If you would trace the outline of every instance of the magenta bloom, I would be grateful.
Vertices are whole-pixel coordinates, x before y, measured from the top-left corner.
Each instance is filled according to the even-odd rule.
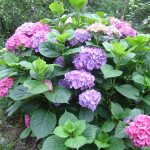
[[[12,78],[9,78],[7,77],[1,80],[0,81],[0,97],[3,97],[8,95],[9,93],[9,89],[13,86],[14,82]]]
[[[91,73],[81,70],[75,70],[71,71],[65,74],[65,80],[67,84],[70,88],[77,89],[82,89],[80,90],[88,89],[92,88],[95,84],[94,85],[95,78]]]
[[[44,42],[48,40],[48,32],[44,31],[39,31],[41,32],[38,32],[32,36],[30,41],[31,43],[31,48],[35,49],[35,52],[39,52],[39,47],[40,43]]]
[[[18,47],[23,46],[29,48],[30,46],[30,38],[23,34],[15,34],[9,38],[6,43],[6,47],[8,50],[9,51],[13,51],[17,49]]]
[[[136,30],[134,30],[130,24],[128,22],[122,21],[116,18],[111,18],[110,21],[111,25],[112,25],[118,29],[122,35],[123,36],[136,36],[137,33]]]
[[[65,66],[65,63],[64,58],[65,57],[61,56],[57,58],[56,58],[54,62],[54,64],[57,64],[63,67]]]
[[[74,39],[73,39],[69,41],[72,46],[74,46],[79,43],[84,43],[86,41],[91,41],[92,35],[86,30],[82,29],[78,29],[75,31],[75,35]]]
[[[25,125],[27,128],[30,127],[30,116],[29,115],[25,115]]]
[[[46,80],[44,81],[45,83],[48,87],[49,91],[53,91],[53,86],[51,81],[50,80]]]
[[[128,135],[135,146],[141,148],[145,147],[149,147],[150,145],[150,116],[144,115],[140,114],[142,115],[137,116],[134,120],[134,121],[130,123],[128,127],[125,130],[126,134]]]
[[[21,25],[21,26],[17,28],[15,33],[18,33],[28,35],[26,36],[30,37],[37,33],[38,32],[42,31],[49,32],[50,32],[50,27],[49,29],[48,25],[40,23],[41,22],[31,23],[33,22],[28,22]]]
[[[105,52],[103,52],[105,51],[101,49],[96,47],[81,47],[81,49],[80,53],[76,55],[75,59],[73,61],[74,64],[77,70],[78,68],[79,70],[81,69],[85,70],[90,71],[94,69],[100,69],[102,65],[106,64],[107,60],[107,57]]]
[[[79,95],[79,103],[82,107],[86,107],[92,110],[93,111],[96,109],[98,104],[99,104],[101,97],[101,96],[100,92],[98,92],[95,90],[88,90]]]

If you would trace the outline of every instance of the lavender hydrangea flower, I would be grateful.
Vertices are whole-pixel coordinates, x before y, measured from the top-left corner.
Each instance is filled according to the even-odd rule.
[[[70,40],[70,44],[73,46],[77,45],[79,43],[84,43],[86,41],[91,41],[92,35],[86,30],[82,29],[78,29],[75,31],[75,35],[74,39]]]
[[[58,82],[58,86],[62,86],[68,88],[69,88],[69,85],[67,83],[64,79],[60,79]]]
[[[130,116],[128,117],[123,119],[123,122],[127,124],[129,124],[131,120]]]
[[[35,34],[31,37],[31,46],[34,50],[35,48],[35,52],[39,52],[39,47],[40,43],[47,41],[48,37],[48,32],[42,31],[39,32]]]
[[[105,54],[104,50],[101,49],[96,47],[81,47],[81,49],[80,53],[76,55],[75,59],[73,60],[74,66],[75,64],[76,69],[83,69],[89,71],[93,70],[94,69],[100,69],[102,65],[106,64],[107,60],[106,53]]]
[[[57,58],[56,58],[54,62],[54,64],[57,64],[63,67],[65,66],[64,58],[65,57],[61,56]]]
[[[98,92],[95,90],[88,90],[79,95],[79,103],[82,107],[86,107],[92,110],[93,111],[96,109],[98,104],[99,104],[101,97],[101,96],[100,92]]]
[[[95,78],[91,73],[81,70],[74,70],[65,74],[65,80],[69,86],[71,88],[84,90],[85,89],[89,89],[93,87],[94,85]]]

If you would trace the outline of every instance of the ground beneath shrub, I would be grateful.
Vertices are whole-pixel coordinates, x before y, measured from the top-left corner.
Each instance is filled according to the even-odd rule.
[[[3,110],[1,108],[0,113],[0,150],[39,150],[36,147],[35,139],[30,138],[24,139],[26,140],[22,140],[18,137],[20,137],[20,133],[25,129],[25,127],[22,120],[20,116],[16,116],[12,118],[7,118]]]

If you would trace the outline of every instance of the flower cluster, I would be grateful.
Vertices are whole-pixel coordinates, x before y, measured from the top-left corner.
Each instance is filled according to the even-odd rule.
[[[125,131],[126,133],[130,138],[135,146],[140,148],[141,147],[149,147],[150,145],[150,116],[144,115],[140,115],[136,117],[133,122],[132,121],[128,127],[127,127]]]
[[[136,34],[136,30],[134,30],[130,24],[124,21],[122,21],[116,18],[110,18],[110,23],[115,27],[118,29],[122,36],[136,36],[137,32]]]
[[[69,41],[72,46],[74,46],[78,44],[79,43],[84,43],[86,41],[91,41],[92,36],[91,35],[87,30],[81,29],[77,29],[75,32],[75,37],[71,40]]]
[[[51,81],[50,80],[46,80],[44,81],[45,83],[48,87],[49,91],[53,91],[53,86]]]
[[[25,115],[25,126],[28,128],[30,125],[30,116],[29,115]]]
[[[40,43],[46,41],[47,39],[47,35],[49,31],[50,33],[50,28],[46,25],[39,22],[35,23],[29,22],[30,23],[25,23],[16,29],[15,33],[7,40],[6,44],[6,48],[10,51],[14,51],[20,47],[22,46],[27,48],[31,48],[35,49],[36,52],[38,52],[38,48]]]
[[[94,69],[100,69],[102,65],[106,64],[107,60],[106,53],[102,49],[95,47],[91,46],[93,47],[81,47],[81,49],[80,53],[76,55],[75,59],[73,60],[74,66],[75,64],[76,69],[81,69],[85,70],[90,71]]]
[[[130,24],[124,21],[122,21],[120,20],[115,18],[111,18],[110,20],[110,24],[111,25],[107,26],[101,23],[95,23],[91,25],[88,27],[87,28],[88,31],[98,33],[96,32],[101,32],[109,36],[111,36],[116,35],[117,37],[128,36],[136,36],[136,30],[133,29]]]
[[[71,71],[65,74],[65,80],[69,86],[70,88],[79,89],[83,90],[92,88],[94,85],[95,78],[91,73],[81,70],[74,70],[72,71]]]
[[[39,32],[38,32],[31,37],[31,48],[35,49],[35,52],[39,52],[39,47],[40,43],[47,41],[48,37],[48,35],[46,31],[41,31]]]
[[[54,64],[57,64],[63,67],[65,66],[65,63],[64,58],[65,57],[61,56],[57,58],[56,58],[54,62]]]
[[[9,93],[9,89],[13,86],[14,82],[12,78],[9,78],[7,77],[1,80],[0,81],[0,97],[3,97],[8,95]]]
[[[82,107],[86,107],[92,110],[93,112],[95,110],[100,101],[101,97],[101,96],[100,92],[98,92],[95,90],[88,90],[79,95],[79,103]]]

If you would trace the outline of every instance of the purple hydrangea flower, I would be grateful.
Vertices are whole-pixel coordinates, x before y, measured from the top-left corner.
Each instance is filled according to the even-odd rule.
[[[38,32],[31,37],[31,46],[34,50],[35,48],[35,52],[39,52],[39,47],[40,43],[47,41],[48,37],[48,32],[43,31],[39,31],[41,32]]]
[[[80,53],[76,55],[75,59],[73,60],[74,66],[75,64],[76,69],[82,69],[90,71],[94,69],[100,69],[102,65],[106,64],[107,60],[106,53],[105,54],[104,50],[101,49],[96,47],[81,47],[81,49]]]
[[[78,29],[75,31],[75,35],[74,39],[70,40],[70,44],[73,46],[77,45],[79,43],[84,43],[86,41],[91,41],[92,35],[86,30],[82,29]]]
[[[88,89],[92,88],[95,84],[94,85],[95,78],[91,73],[81,70],[74,70],[65,74],[65,80],[69,86],[71,88],[85,90],[83,89]]]
[[[64,79],[60,79],[58,82],[58,86],[62,86],[68,88],[69,88],[69,85],[67,83]]]
[[[65,66],[64,58],[65,57],[61,56],[57,58],[56,58],[54,62],[54,64],[57,64],[63,67]]]
[[[101,96],[100,92],[98,92],[95,90],[88,90],[79,95],[79,103],[82,107],[86,107],[92,110],[93,111],[96,109],[98,104],[99,104],[101,97]]]
[[[123,122],[127,124],[129,124],[131,120],[130,116],[128,117],[123,119]]]

